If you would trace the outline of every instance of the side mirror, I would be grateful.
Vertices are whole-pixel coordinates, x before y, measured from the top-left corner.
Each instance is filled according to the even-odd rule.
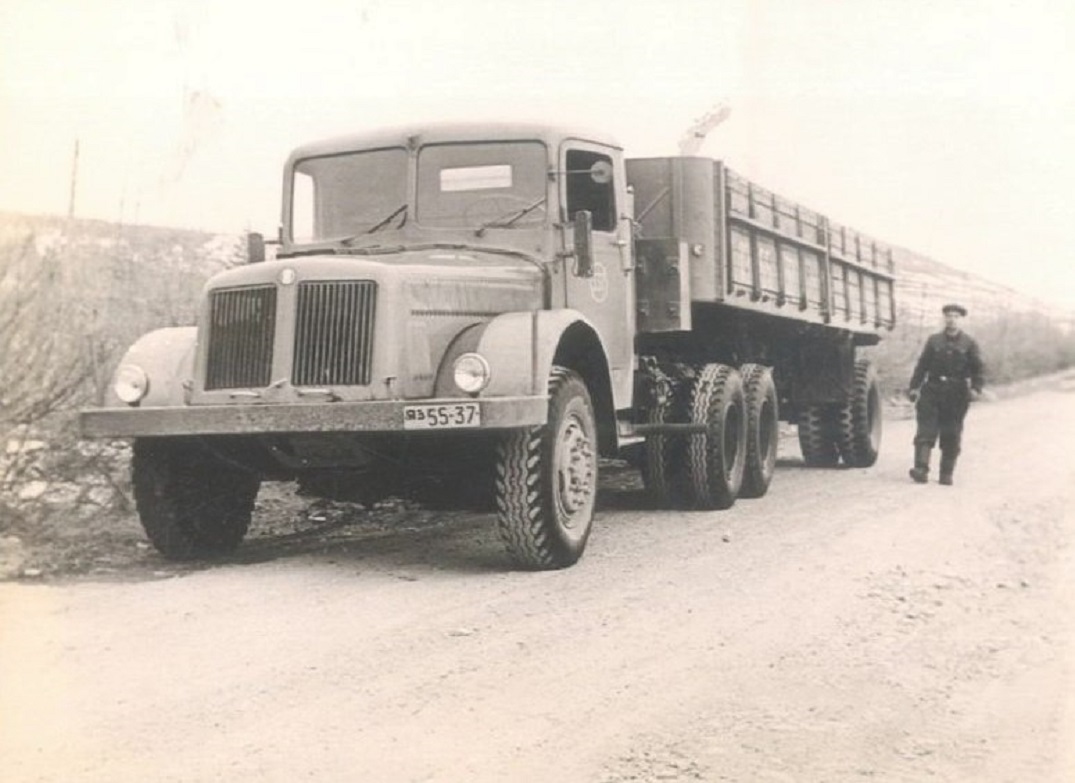
[[[257,232],[249,232],[246,237],[247,241],[247,255],[248,263],[259,263],[264,262],[266,257],[265,242],[263,235]]]
[[[594,265],[592,241],[592,216],[590,212],[585,210],[580,210],[574,215],[573,234],[574,253],[576,260],[576,273],[578,277],[588,278],[594,275]]]
[[[611,183],[613,176],[613,167],[609,162],[601,160],[594,163],[589,170],[591,180],[596,184],[604,185]]]

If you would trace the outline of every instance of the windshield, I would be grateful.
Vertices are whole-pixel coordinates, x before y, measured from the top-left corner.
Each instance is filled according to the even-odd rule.
[[[335,241],[348,245],[368,234],[399,229],[410,221],[429,228],[464,228],[474,230],[479,236],[491,228],[511,229],[542,224],[546,220],[547,158],[545,145],[535,141],[510,142],[454,143],[426,145],[419,150],[417,166],[417,210],[408,205],[408,152],[402,147],[343,153],[302,159],[295,166],[292,179],[291,240],[296,243]]]
[[[417,222],[426,227],[479,229],[496,226],[504,228],[530,226],[544,222],[546,213],[542,201],[546,194],[547,172],[545,146],[539,142],[485,142],[427,145],[421,149],[418,160]]]
[[[407,201],[407,151],[401,147],[303,159],[295,165],[292,192],[291,237],[297,243],[342,239],[388,227],[391,222],[398,226],[406,218],[404,206]]]

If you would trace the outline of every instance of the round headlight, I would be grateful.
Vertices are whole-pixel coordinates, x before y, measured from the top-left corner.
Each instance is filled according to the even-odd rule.
[[[115,374],[113,382],[113,389],[117,397],[122,401],[128,404],[135,404],[145,397],[149,389],[149,380],[144,370],[136,365],[126,364],[119,367]]]
[[[476,353],[465,353],[455,360],[454,367],[454,382],[461,390],[469,394],[476,394],[486,387],[490,379],[490,366],[484,357]]]

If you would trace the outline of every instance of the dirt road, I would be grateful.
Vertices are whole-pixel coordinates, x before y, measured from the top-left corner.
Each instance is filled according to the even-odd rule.
[[[508,572],[488,517],[459,515],[451,524],[392,532],[317,550],[251,542],[244,562],[152,579],[150,574],[47,585],[0,583],[0,781],[19,781],[626,781],[1075,781],[1075,561],[1071,547],[1075,522],[1075,393],[1058,389],[972,408],[956,487],[913,486],[907,478],[912,422],[888,422],[882,458],[873,470],[808,471],[789,453],[768,496],[720,513],[640,512],[633,491],[608,489],[587,556],[576,568],[552,573]]]

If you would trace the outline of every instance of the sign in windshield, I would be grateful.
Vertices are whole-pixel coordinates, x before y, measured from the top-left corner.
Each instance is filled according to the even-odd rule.
[[[492,165],[445,168],[440,170],[440,192],[453,192],[475,190],[490,190],[511,188],[513,183],[512,172],[512,165],[502,164]]]
[[[484,226],[532,226],[545,220],[542,202],[546,194],[547,172],[545,146],[539,142],[485,142],[427,145],[420,150],[418,160],[418,180],[417,223],[427,227],[479,229]]]

